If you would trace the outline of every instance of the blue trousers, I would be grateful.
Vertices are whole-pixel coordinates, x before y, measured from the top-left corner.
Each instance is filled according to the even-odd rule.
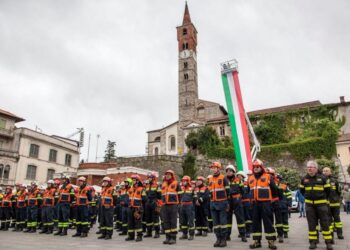
[[[36,228],[37,224],[38,214],[38,207],[36,206],[28,206],[27,209],[27,228]]]
[[[89,229],[90,219],[89,214],[89,210],[88,206],[77,206],[77,216],[76,221],[77,229],[77,233],[88,233]]]
[[[54,207],[52,206],[43,206],[41,210],[42,214],[41,219],[42,217],[42,222],[44,227],[52,227],[54,223],[53,221],[53,217]]]
[[[194,212],[194,208],[193,204],[189,205],[181,205],[180,210],[180,227],[183,233],[183,234],[187,234],[189,232],[190,235],[194,235],[195,228],[194,223],[194,216],[195,216]]]
[[[213,221],[213,225],[214,231],[215,234],[218,239],[222,239],[226,238],[227,232],[227,214],[226,209],[228,205],[228,201],[222,201],[218,202],[211,202],[210,205],[210,209]]]
[[[67,228],[69,227],[70,209],[70,204],[68,203],[58,203],[58,228]]]

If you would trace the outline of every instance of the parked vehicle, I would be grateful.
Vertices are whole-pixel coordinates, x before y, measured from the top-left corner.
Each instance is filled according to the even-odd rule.
[[[292,191],[292,203],[291,212],[299,212],[299,205],[297,201],[296,200],[296,191]]]

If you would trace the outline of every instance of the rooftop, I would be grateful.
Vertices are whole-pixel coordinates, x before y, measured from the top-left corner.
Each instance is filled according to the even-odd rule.
[[[0,115],[7,116],[5,117],[11,118],[15,120],[15,122],[19,122],[24,121],[26,120],[22,118],[17,116],[14,114],[4,110],[0,108]]]

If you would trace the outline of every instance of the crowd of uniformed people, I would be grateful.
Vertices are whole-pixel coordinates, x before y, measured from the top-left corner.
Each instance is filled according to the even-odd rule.
[[[164,244],[176,244],[177,234],[181,232],[180,240],[192,240],[196,237],[205,237],[212,232],[217,236],[213,247],[225,247],[232,237],[233,217],[235,217],[238,236],[242,242],[247,242],[247,238],[252,238],[249,248],[253,249],[262,247],[261,241],[264,234],[270,249],[277,249],[275,242],[283,243],[284,238],[288,238],[289,226],[288,221],[292,200],[292,194],[288,187],[288,183],[273,168],[265,168],[262,161],[254,160],[251,172],[237,171],[233,165],[226,166],[223,171],[220,162],[211,163],[211,173],[208,177],[198,176],[194,181],[187,175],[178,181],[175,173],[171,170],[166,171],[160,180],[155,173],[149,174],[144,182],[137,174],[125,179],[120,185],[112,186],[112,180],[107,176],[102,179],[102,191],[98,194],[93,187],[88,185],[85,177],[78,177],[77,186],[72,185],[67,177],[48,181],[46,189],[42,189],[33,181],[30,186],[17,184],[14,191],[9,185],[0,195],[0,229],[6,231],[10,228],[16,232],[34,233],[40,228],[40,234],[52,234],[56,236],[66,236],[68,229],[75,230],[73,237],[87,237],[90,230],[98,220],[98,239],[111,239],[115,229],[127,241],[142,241],[144,237],[160,238],[160,234],[165,234]],[[340,219],[340,206],[339,185],[327,167],[319,174],[316,162],[310,161],[307,165],[307,174],[301,179],[300,190],[305,197],[306,213],[308,222],[310,249],[315,249],[319,241],[319,234],[322,234],[328,250],[331,250],[334,243],[334,231],[339,239],[343,239],[342,226]]]

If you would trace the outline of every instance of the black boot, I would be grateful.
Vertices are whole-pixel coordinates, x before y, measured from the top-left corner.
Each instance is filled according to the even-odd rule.
[[[32,227],[30,231],[28,232],[31,233],[36,233],[36,227]]]
[[[126,240],[124,241],[130,241],[135,240],[135,234],[133,233],[128,233],[128,237],[124,239]]]
[[[282,236],[278,236],[278,241],[279,243],[283,243],[284,241],[283,237]]]
[[[188,238],[188,240],[193,240],[194,238],[194,234],[190,234]]]
[[[163,244],[169,244],[170,238],[170,234],[166,234],[166,238],[163,242]]]
[[[60,236],[66,236],[67,235],[67,231],[68,229],[67,228],[63,228],[62,232],[61,232]]]
[[[107,240],[113,239],[112,238],[110,234],[109,234],[107,234],[104,239]]]
[[[167,244],[171,245],[176,244],[176,234],[171,234],[170,237],[169,243]]]
[[[62,232],[62,228],[58,228],[58,231],[55,233],[53,234],[56,236],[60,235]]]
[[[42,230],[42,231],[39,232],[39,234],[43,234],[47,233],[48,229],[47,225],[46,227],[45,225]]]
[[[82,233],[80,237],[83,238],[87,237],[88,235],[89,234],[85,232],[83,233]]]
[[[103,239],[107,236],[106,235],[105,233],[101,233],[101,235],[96,239]]]
[[[134,241],[138,242],[142,241],[142,234],[137,234],[136,240]]]
[[[247,239],[244,233],[243,235],[242,233],[241,238],[242,243],[243,242],[247,242]]]
[[[217,239],[213,246],[215,247],[219,247],[221,242],[221,238],[217,237]]]
[[[226,247],[227,246],[227,242],[225,238],[222,238],[220,242],[219,247]]]
[[[148,227],[147,228],[147,232],[145,236],[143,237],[148,238],[152,237],[152,228]]]
[[[197,236],[202,236],[202,230],[198,230],[198,232],[194,235]]]
[[[337,228],[337,235],[338,239],[343,240],[344,239],[343,232],[342,228]]]
[[[316,241],[311,241],[309,247],[309,249],[316,249],[317,247]]]
[[[181,237],[179,239],[181,240],[188,239],[188,235],[184,233],[183,233]]]
[[[284,232],[284,238],[288,238],[288,233],[286,232]]]
[[[275,242],[274,240],[268,240],[268,247],[269,249],[273,249],[273,250],[277,249],[277,245],[276,247]]]
[[[119,233],[120,236],[127,235],[127,232],[125,231],[121,231],[123,232]]]
[[[262,248],[260,247],[262,247],[261,242],[260,240],[254,240],[252,244],[249,245],[250,249]]]
[[[53,226],[48,226],[48,230],[47,230],[46,234],[52,234],[53,232]]]
[[[332,246],[331,242],[326,242],[326,249],[329,250],[333,250],[333,246]]]

